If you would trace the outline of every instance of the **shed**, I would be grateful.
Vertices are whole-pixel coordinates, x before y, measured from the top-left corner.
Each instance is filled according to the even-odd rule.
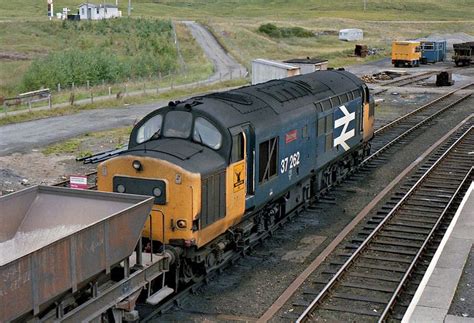
[[[350,41],[362,40],[363,38],[363,30],[355,28],[351,28],[349,29],[341,29],[339,32],[339,40]]]
[[[262,59],[256,59],[252,61],[252,85],[260,83],[266,82],[273,79],[279,79],[292,76],[299,75],[301,74],[300,67],[270,60]]]
[[[328,60],[321,59],[315,58],[311,58],[307,57],[302,59],[297,58],[295,59],[286,60],[283,62],[300,68],[300,73],[303,74],[311,73],[315,71],[323,70],[327,70],[328,64]]]
[[[79,12],[80,20],[97,20],[115,18],[121,17],[122,13],[119,11],[117,6],[112,4],[98,4],[98,5],[90,3],[84,3],[79,6]]]

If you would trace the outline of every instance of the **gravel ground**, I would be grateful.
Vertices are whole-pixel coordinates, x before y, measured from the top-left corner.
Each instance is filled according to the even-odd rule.
[[[203,287],[198,294],[188,297],[180,307],[156,319],[167,321],[225,321],[218,316],[225,314],[237,320],[244,315],[246,320],[260,317],[271,304],[358,212],[396,176],[434,142],[472,113],[472,106],[474,99],[469,99],[454,109],[444,114],[442,118],[428,127],[409,145],[404,146],[392,157],[389,163],[377,169],[357,185],[350,187],[350,191],[337,191],[335,201],[323,202],[315,212],[307,212],[295,219],[263,244],[255,249],[250,256],[240,260],[237,264],[212,281],[209,285]],[[292,311],[293,306],[286,306],[274,321],[288,321],[286,314]],[[311,247],[307,245],[307,241],[323,242],[319,244],[313,243]]]
[[[463,270],[463,273],[460,280],[452,303],[448,313],[454,315],[458,316],[474,318],[474,247],[472,247],[466,263]]]

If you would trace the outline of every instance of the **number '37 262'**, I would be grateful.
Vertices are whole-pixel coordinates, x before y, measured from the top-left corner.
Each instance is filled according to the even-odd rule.
[[[299,151],[295,153],[294,153],[289,156],[282,159],[280,164],[281,166],[280,170],[282,174],[288,171],[288,169],[291,169],[299,165],[300,163],[300,153]]]

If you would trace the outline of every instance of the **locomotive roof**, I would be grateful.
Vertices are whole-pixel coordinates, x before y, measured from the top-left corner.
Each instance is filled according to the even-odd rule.
[[[182,104],[192,104],[192,109],[207,114],[225,128],[229,128],[249,122],[253,124],[257,132],[262,131],[273,123],[288,122],[299,114],[296,110],[305,107],[301,113],[308,112],[307,107],[315,102],[340,94],[358,89],[364,84],[359,78],[349,72],[336,70],[320,71],[278,80],[274,80],[257,85],[244,87],[229,91],[209,94],[204,96],[189,99]]]

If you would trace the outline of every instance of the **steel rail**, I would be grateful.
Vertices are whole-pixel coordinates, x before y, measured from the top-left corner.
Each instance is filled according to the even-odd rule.
[[[424,119],[395,138],[373,153],[364,160],[363,160],[359,166],[359,168],[366,164],[376,157],[381,153],[415,130],[427,123],[440,114],[454,106],[470,97],[473,93],[469,93],[460,98],[454,102],[448,105],[444,108],[436,112],[428,117]],[[414,110],[416,111],[420,109]]]
[[[395,83],[399,86],[403,86],[419,81],[426,79],[438,72],[439,71],[429,71],[427,72],[415,75],[408,76],[404,78],[396,80],[392,80],[385,83],[379,84],[385,87],[387,86],[391,86],[393,87]],[[450,69],[445,69],[448,70]]]
[[[473,125],[468,130],[449,147],[437,160],[420,178],[386,216],[369,235],[342,266],[316,297],[299,317],[296,321],[296,323],[300,323],[304,321],[320,302],[326,297],[330,290],[342,276],[346,270],[358,257],[361,253],[385,225],[405,202],[425,179],[452,150],[462,139],[466,137],[469,132],[473,130]]]
[[[397,124],[401,121],[405,120],[415,114],[427,108],[448,97],[459,91],[471,86],[474,85],[474,83],[470,83],[468,84],[463,86],[447,93],[444,95],[430,102],[429,102],[422,106],[400,117],[381,127],[374,132],[374,134],[378,134],[386,130],[387,129],[392,127]]]
[[[460,184],[444,209],[428,235],[410,265],[406,272],[399,283],[394,293],[386,306],[383,311],[378,321],[380,323],[384,322],[384,321],[393,307],[403,287],[407,282],[409,277],[420,259],[423,252],[425,251],[426,247],[434,235],[445,216],[447,212],[452,205],[454,201],[457,197],[461,189],[470,178],[474,171],[474,167],[471,167],[470,171],[466,175]],[[468,132],[472,130],[472,126],[468,131]]]

